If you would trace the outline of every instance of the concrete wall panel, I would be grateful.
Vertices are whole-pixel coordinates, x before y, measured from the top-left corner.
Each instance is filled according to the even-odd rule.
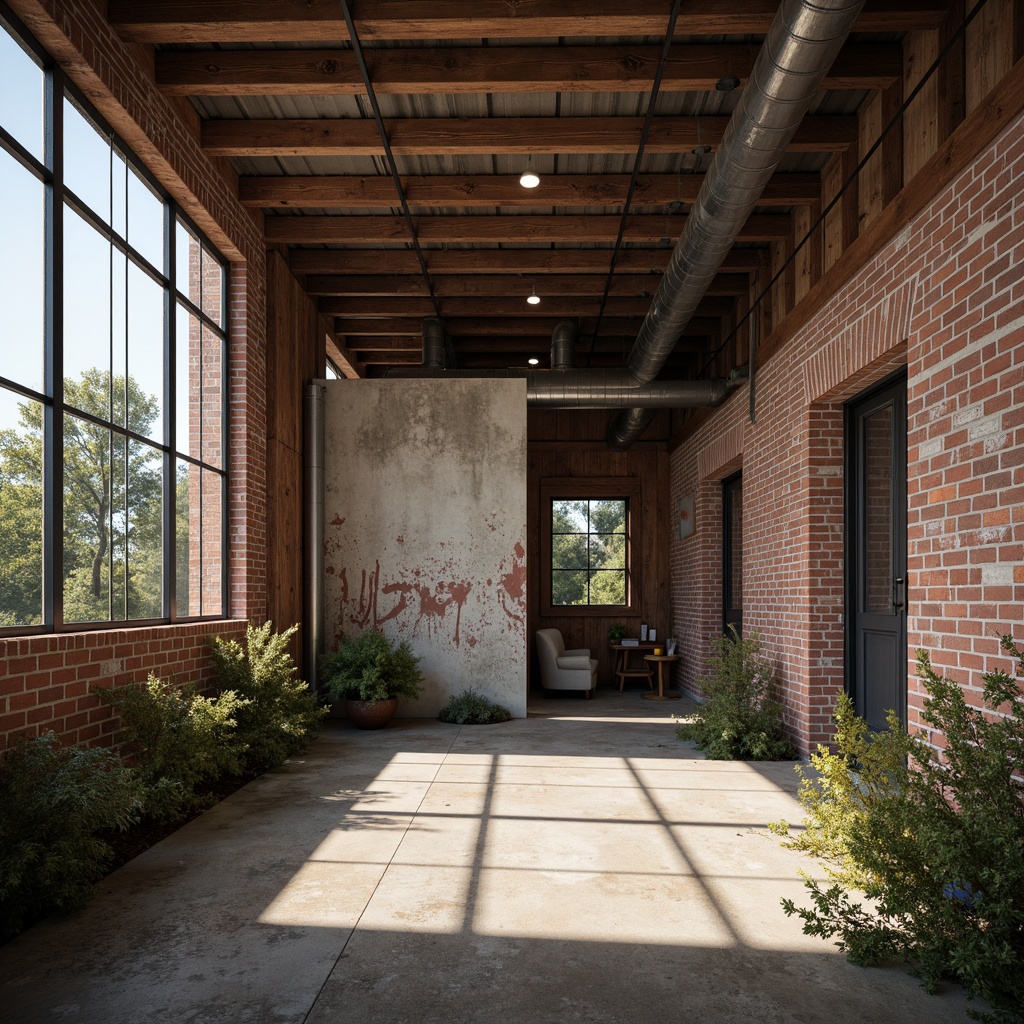
[[[424,670],[426,686],[419,701],[401,701],[399,715],[433,717],[452,695],[471,685],[523,718],[526,712],[526,400],[524,380],[363,380],[328,382],[326,406],[325,577],[326,643],[331,649],[342,634],[351,636],[375,625],[392,639],[408,639]]]

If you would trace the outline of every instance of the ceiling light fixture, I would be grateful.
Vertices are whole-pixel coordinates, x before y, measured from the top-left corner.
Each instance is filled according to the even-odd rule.
[[[536,293],[536,288],[534,283],[531,293],[525,301],[532,306],[536,306],[541,302],[541,298]]]
[[[530,189],[537,187],[540,182],[540,178],[534,170],[532,164],[532,154],[528,158],[527,167],[520,176],[519,181],[520,185],[525,188]]]
[[[740,81],[736,75],[728,74],[716,82],[715,89],[718,91],[727,92],[732,91],[739,87]]]
[[[530,357],[527,361],[530,366],[535,366],[539,365],[539,359],[535,357]]]

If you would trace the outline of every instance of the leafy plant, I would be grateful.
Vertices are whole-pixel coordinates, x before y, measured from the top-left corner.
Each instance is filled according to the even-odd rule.
[[[241,743],[235,734],[236,714],[247,702],[231,690],[211,699],[198,694],[193,686],[175,686],[151,674],[144,684],[95,691],[102,700],[118,709],[121,720],[120,739],[123,751],[131,760],[144,787],[144,815],[156,821],[176,821],[193,811],[209,805],[212,799],[198,791],[203,783],[229,775],[241,774],[243,766]]]
[[[422,675],[418,667],[420,659],[413,655],[410,645],[405,639],[395,646],[379,630],[370,628],[354,639],[342,638],[335,653],[326,654],[321,661],[321,681],[325,693],[330,700],[353,699],[376,702],[398,696],[413,698],[420,696]]]
[[[16,741],[0,764],[0,940],[8,938],[51,910],[69,911],[81,906],[92,892],[92,883],[103,874],[113,855],[110,846],[95,834],[102,831],[125,830],[138,819],[142,798],[140,782],[108,748],[60,747],[52,732],[42,737]]]
[[[760,653],[760,638],[757,632],[744,639],[730,625],[731,635],[712,638],[712,653],[709,659],[709,674],[700,678],[700,685],[706,697],[689,720],[681,721],[677,728],[678,738],[694,740],[710,759],[787,760],[796,754],[782,727],[782,706],[775,698],[774,668]]]
[[[503,706],[493,702],[472,688],[468,688],[458,695],[453,695],[439,713],[439,721],[455,724],[493,724],[507,721],[512,718],[511,712]]]
[[[236,692],[240,700],[235,713],[237,742],[243,752],[246,769],[258,772],[280,767],[287,758],[301,752],[315,735],[326,710],[318,706],[316,697],[304,681],[296,678],[296,666],[288,650],[289,643],[298,627],[294,625],[276,634],[269,620],[261,627],[248,624],[244,648],[237,640],[211,639],[211,650],[218,686],[224,690]]]
[[[627,627],[622,622],[617,622],[610,625],[607,632],[609,641],[613,643],[619,643],[627,632]]]
[[[960,685],[936,673],[925,650],[917,651],[917,671],[928,693],[921,716],[926,726],[943,734],[942,750],[928,743],[924,735],[908,735],[891,713],[888,731],[872,735],[844,697],[836,713],[838,754],[821,747],[811,760],[818,779],[801,770],[800,799],[808,813],[807,830],[787,840],[787,845],[828,859],[829,887],[805,880],[814,906],[799,909],[792,900],[783,900],[785,912],[803,919],[805,933],[837,939],[852,961],[865,965],[899,957],[910,962],[931,992],[945,976],[962,983],[970,995],[987,999],[995,1014],[975,1016],[1008,1024],[1024,1022],[1024,702],[1020,685],[1004,671],[983,674],[983,709],[968,705]],[[1024,659],[1011,637],[1002,637],[1001,646],[1017,662],[1017,676],[1024,674]],[[872,901],[867,907],[850,899],[854,888]]]

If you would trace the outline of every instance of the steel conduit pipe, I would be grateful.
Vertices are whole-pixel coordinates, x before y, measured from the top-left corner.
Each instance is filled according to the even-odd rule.
[[[671,257],[669,265],[628,358],[626,367],[638,384],[646,384],[657,376],[778,164],[828,70],[861,11],[864,0],[783,0],[756,60],[748,84],[735,111]],[[611,421],[606,438],[611,448],[621,451],[634,442],[651,419],[638,404]]]
[[[578,333],[576,324],[570,320],[562,320],[557,323],[552,334],[550,361],[551,369],[570,369],[576,367],[576,348]]]
[[[422,324],[422,367],[433,369],[443,369],[446,365],[446,355],[445,332],[443,321],[435,317],[425,318]]]

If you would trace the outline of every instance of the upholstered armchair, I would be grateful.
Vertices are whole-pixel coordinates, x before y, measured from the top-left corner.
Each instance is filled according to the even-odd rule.
[[[558,629],[551,628],[536,631],[536,641],[543,688],[551,690],[583,690],[587,699],[596,687],[598,661],[590,657],[589,649],[566,650],[562,636]]]

